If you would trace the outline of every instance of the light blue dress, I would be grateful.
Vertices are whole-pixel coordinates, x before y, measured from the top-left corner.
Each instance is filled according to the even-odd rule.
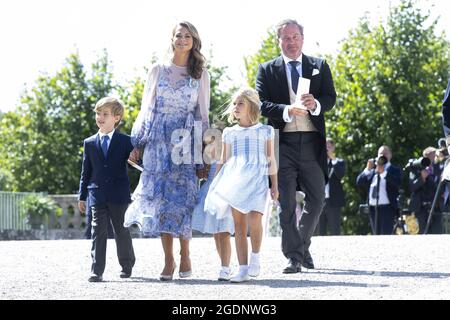
[[[209,190],[211,184],[214,178],[216,170],[216,163],[212,163],[208,176],[208,179],[204,182],[199,191],[198,198],[198,203],[193,212],[192,219],[192,229],[201,232],[201,233],[214,234],[225,232],[232,234],[234,234],[234,222],[232,216],[227,216],[222,219],[217,219],[216,215],[207,214],[204,209],[205,199]]]
[[[174,160],[174,155],[186,154],[185,149],[175,150],[178,141],[174,141],[173,133],[177,130],[182,129],[188,133],[186,142],[188,153],[192,153],[195,120],[199,119],[199,93],[201,89],[201,81],[194,80],[187,75],[186,68],[176,66],[172,64],[160,66],[151,73],[159,75],[154,79],[150,77],[148,82],[156,80],[156,84],[150,84],[146,87],[153,86],[154,90],[153,103],[149,104],[148,110],[141,109],[140,114],[133,127],[131,137],[133,145],[144,149],[143,160],[144,170],[141,174],[139,182],[132,196],[132,202],[126,211],[124,224],[126,227],[137,223],[145,237],[156,237],[163,233],[167,233],[176,237],[191,238],[191,218],[192,212],[197,202],[198,182],[196,175],[196,162],[194,156],[188,156],[186,161],[179,163]],[[204,128],[208,126],[207,117],[202,117],[204,124]]]
[[[222,141],[226,144],[231,146],[230,155],[226,162],[211,184],[208,194],[205,200],[205,211],[219,219],[231,216],[231,207],[245,214],[253,211],[264,213],[268,194],[268,163],[266,153],[266,148],[267,140],[274,140],[274,129],[270,126],[259,124],[247,128],[237,125],[225,129],[222,136]]]

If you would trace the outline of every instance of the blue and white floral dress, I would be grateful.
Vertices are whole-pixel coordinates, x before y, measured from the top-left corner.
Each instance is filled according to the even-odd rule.
[[[197,201],[198,181],[196,174],[196,164],[201,164],[201,135],[199,149],[194,155],[194,126],[198,129],[200,136],[208,126],[209,94],[209,75],[205,69],[200,80],[193,79],[187,73],[186,67],[180,67],[172,64],[154,65],[150,70],[143,97],[141,110],[133,126],[131,137],[133,145],[144,150],[143,159],[144,170],[141,174],[139,183],[132,196],[132,202],[126,212],[124,225],[129,226],[133,224],[137,224],[145,236],[156,237],[163,233],[167,233],[176,237],[191,238],[191,215]]]

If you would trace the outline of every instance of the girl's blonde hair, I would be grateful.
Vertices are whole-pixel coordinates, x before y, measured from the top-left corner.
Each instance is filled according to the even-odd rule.
[[[231,123],[238,122],[234,115],[233,111],[234,107],[234,102],[240,99],[244,100],[249,106],[249,119],[252,124],[257,124],[261,116],[260,109],[260,105],[261,103],[257,91],[251,88],[245,87],[235,92],[232,97],[229,105],[222,115],[228,115],[228,122]]]

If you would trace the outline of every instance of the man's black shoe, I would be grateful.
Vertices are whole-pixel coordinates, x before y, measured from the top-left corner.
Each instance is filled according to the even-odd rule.
[[[288,264],[286,268],[283,269],[283,273],[286,274],[298,273],[301,272],[301,267],[300,263],[292,259],[290,259]]]
[[[125,271],[121,271],[120,276],[120,278],[128,278],[130,277],[132,272],[131,271],[127,272]]]
[[[100,276],[95,274],[92,274],[88,280],[90,282],[102,282],[102,279],[103,281],[101,274]]]
[[[305,254],[304,258],[301,264],[304,268],[308,269],[312,269],[316,268],[314,266],[313,260],[311,255],[308,250]]]

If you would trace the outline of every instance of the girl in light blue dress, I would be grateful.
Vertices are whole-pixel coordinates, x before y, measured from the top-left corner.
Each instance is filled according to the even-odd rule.
[[[225,113],[229,115],[228,122],[237,122],[238,124],[223,131],[221,160],[217,167],[218,172],[211,185],[205,201],[205,211],[220,220],[232,216],[234,221],[236,250],[240,267],[237,275],[231,278],[231,282],[239,282],[248,281],[252,277],[258,276],[260,271],[259,255],[262,239],[262,216],[265,209],[268,186],[268,176],[270,176],[271,184],[270,192],[273,200],[278,200],[278,187],[274,149],[274,131],[272,127],[259,123],[260,113],[260,100],[256,91],[249,88],[240,89],[233,97],[232,102]],[[252,251],[248,265],[247,226],[249,227],[252,246]]]
[[[199,200],[197,205],[194,209],[192,217],[192,229],[207,234],[213,234],[216,246],[221,262],[221,266],[218,278],[219,281],[229,281],[231,274],[230,264],[231,252],[230,235],[234,234],[234,223],[231,215],[218,219],[216,215],[207,214],[204,209],[205,201],[208,191],[216,173],[217,163],[216,154],[214,146],[213,136],[205,149],[209,151],[208,157],[209,157],[211,164],[207,180],[203,184],[200,189],[198,195]]]

